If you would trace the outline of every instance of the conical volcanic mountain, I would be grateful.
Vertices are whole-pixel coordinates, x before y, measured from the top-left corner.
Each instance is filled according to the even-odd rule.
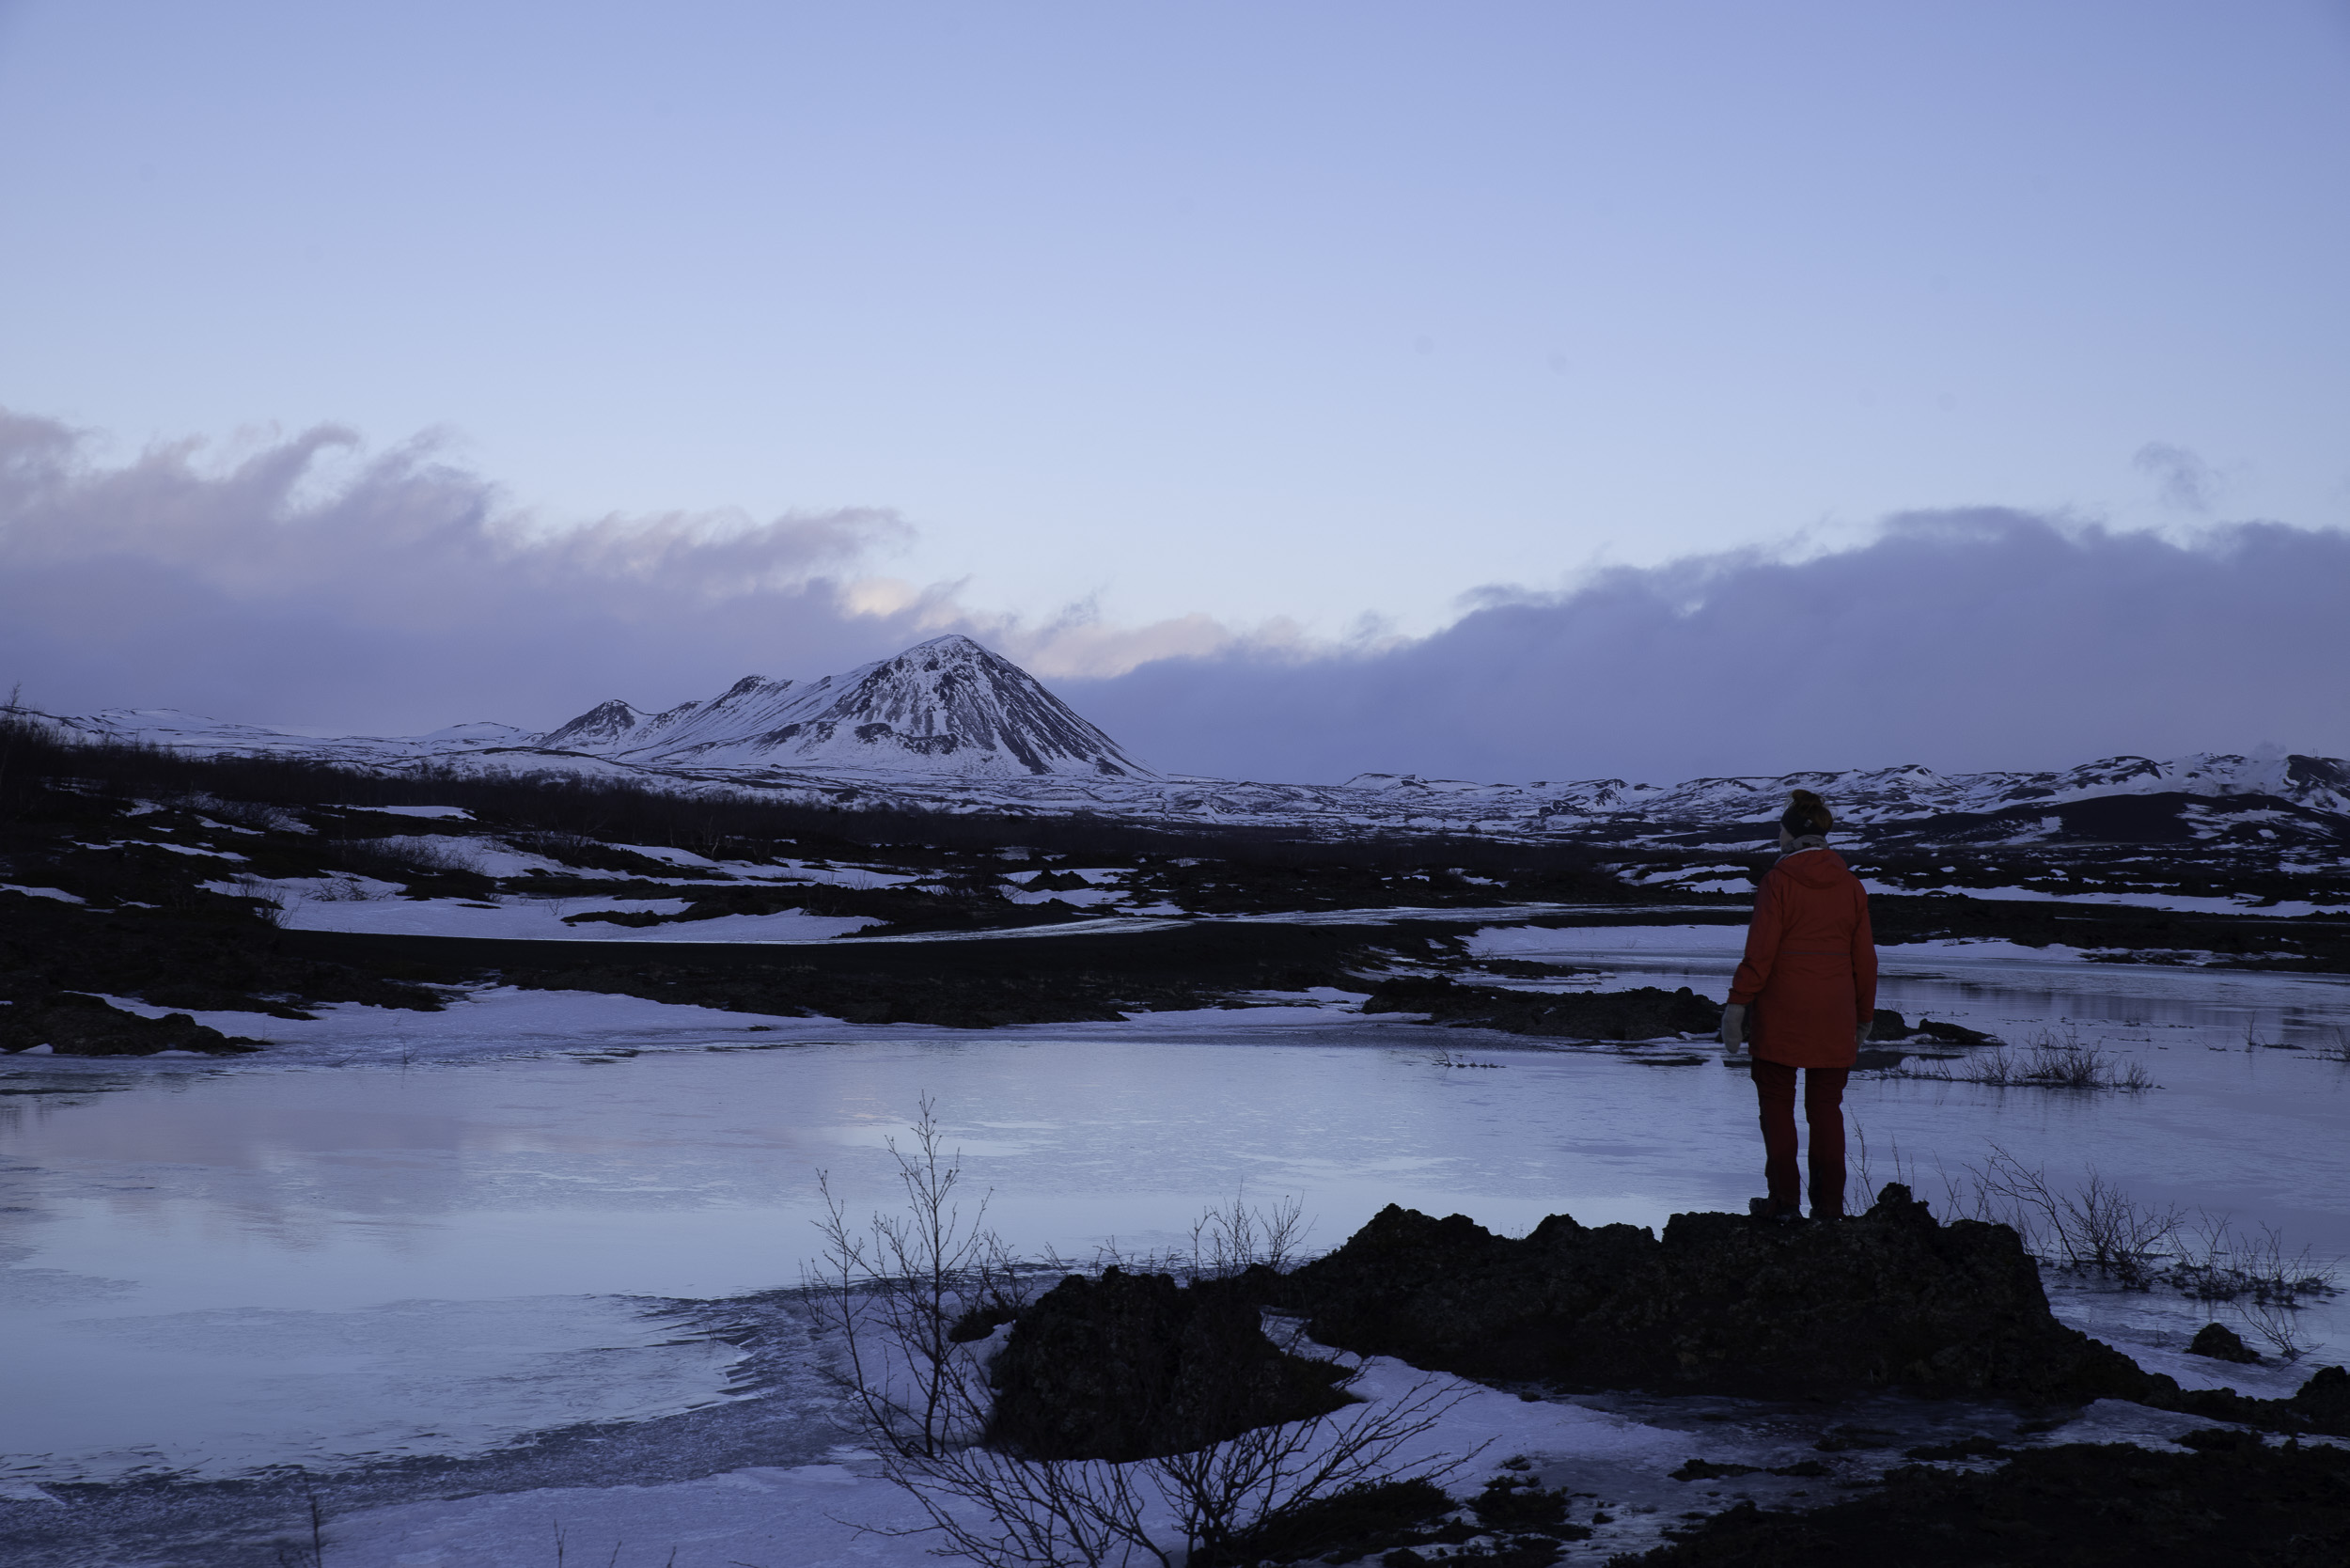
[[[757,765],[859,771],[1149,777],[1152,775],[1025,671],[965,636],[948,635],[845,673],[804,682],[747,676],[717,698],[648,714],[618,699],[606,702],[540,737],[538,745],[641,764],[695,767]]]

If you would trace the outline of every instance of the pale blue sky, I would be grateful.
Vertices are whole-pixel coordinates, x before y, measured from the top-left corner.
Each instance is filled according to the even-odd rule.
[[[1427,631],[1470,588],[1817,533],[1848,542],[1892,510],[1989,503],[2171,529],[2254,516],[2327,528],[2350,523],[2350,10],[2294,3],[909,5],[153,3],[0,3],[0,406],[107,432],[123,454],[154,438],[339,420],[381,448],[438,426],[468,464],[551,522],[679,509],[895,508],[919,533],[887,569],[918,581],[968,576],[965,604],[1036,617],[1095,591],[1111,620],[1292,616],[1329,635],[1368,611]],[[2153,442],[2195,454],[2201,486],[2164,487],[2132,459]]]

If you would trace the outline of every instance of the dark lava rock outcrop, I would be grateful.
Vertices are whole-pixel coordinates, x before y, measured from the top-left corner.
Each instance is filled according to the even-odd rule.
[[[1586,1228],[1566,1215],[1550,1215],[1526,1239],[1499,1238],[1462,1215],[1440,1220],[1390,1205],[1338,1250],[1274,1281],[1275,1303],[1308,1316],[1311,1335],[1327,1344],[1479,1377],[1555,1381],[1579,1387],[1797,1397],[1898,1387],[1923,1393],[1973,1393],[2068,1400],[2138,1396],[2147,1378],[2129,1359],[2052,1317],[2034,1264],[2010,1229],[1964,1220],[1944,1227],[1901,1185],[1888,1185],[1868,1214],[1841,1223],[1775,1226],[1723,1213],[1675,1215],[1660,1239],[1629,1225]]]
[[[1528,1036],[1590,1042],[1625,1043],[1665,1040],[1683,1035],[1714,1035],[1719,1029],[1722,1005],[1685,987],[1669,992],[1656,987],[1590,993],[1547,993],[1456,983],[1448,975],[1392,977],[1377,982],[1361,1010],[1367,1013],[1424,1013],[1433,1025],[1481,1027]],[[1914,1027],[1891,1009],[1875,1011],[1871,1039],[1881,1046],[1923,1040],[1937,1045],[1998,1044],[1992,1035],[1922,1017]],[[1905,1052],[1879,1049],[1861,1053],[1860,1067],[1896,1066]]]
[[[1655,1040],[1685,1033],[1712,1034],[1719,1028],[1721,1006],[1684,987],[1670,992],[1651,986],[1613,992],[1553,994],[1456,984],[1446,976],[1392,978],[1379,981],[1362,1007],[1364,1013],[1406,1012],[1428,1014],[1432,1023],[1484,1027],[1527,1035],[1590,1041],[1624,1042]]]
[[[2329,1447],[2264,1444],[2247,1434],[2192,1433],[2181,1441],[2199,1451],[2170,1454],[2130,1445],[2069,1445],[2025,1452],[1990,1472],[1950,1471],[1921,1465],[1894,1469],[1865,1497],[1799,1513],[1761,1510],[1748,1502],[1685,1529],[1669,1531],[1677,1543],[1618,1562],[1632,1568],[1725,1568],[1762,1564],[1899,1563],[1922,1568],[2229,1568],[2256,1563],[2280,1568],[2332,1568],[2350,1560],[2350,1451]]]
[[[991,1439],[1028,1457],[1129,1460],[1194,1450],[1250,1429],[1331,1411],[1347,1402],[1337,1368],[1281,1352],[1261,1331],[1261,1307],[1306,1316],[1310,1336],[1324,1344],[1479,1379],[1668,1393],[1826,1400],[1876,1390],[2074,1405],[2107,1397],[2278,1432],[2350,1435],[2350,1372],[2326,1366],[2288,1400],[2254,1400],[2227,1389],[2187,1390],[2052,1316],[2034,1264],[2011,1229],[1965,1219],[1943,1226],[1901,1185],[1888,1184],[1867,1214],[1842,1222],[1779,1225],[1722,1214],[1675,1215],[1660,1238],[1625,1224],[1591,1229],[1553,1215],[1523,1240],[1496,1236],[1462,1215],[1440,1220],[1390,1205],[1336,1251],[1284,1276],[1259,1265],[1235,1278],[1183,1288],[1165,1275],[1071,1277],[1020,1314],[993,1371],[998,1395]],[[1913,1459],[2006,1455],[1995,1446],[1912,1450]]]
[[[70,992],[54,992],[0,1008],[0,1050],[18,1052],[47,1045],[54,1055],[86,1057],[141,1056],[173,1049],[219,1055],[249,1053],[262,1048],[261,1043],[221,1033],[179,1011],[153,1020],[115,1008],[101,997]]]
[[[1878,1009],[1873,1015],[1871,1035],[1872,1041],[1882,1043],[1925,1038],[1946,1044],[1981,1045],[1999,1043],[1997,1038],[1987,1033],[1921,1016],[1915,1026],[1908,1024],[1901,1013],[1893,1010]]]
[[[2188,1354],[2236,1363],[2258,1363],[2262,1357],[2248,1347],[2237,1333],[2217,1321],[2205,1324],[2193,1338],[2187,1347]]]
[[[1496,1236],[1459,1215],[1441,1220],[1389,1205],[1338,1250],[1286,1276],[1251,1274],[1268,1303],[1308,1316],[1309,1333],[1322,1343],[1483,1379],[1541,1381],[1579,1388],[1813,1399],[1890,1388],[1930,1396],[1970,1395],[2071,1403],[2108,1397],[2282,1432],[2350,1435],[2350,1373],[2324,1367],[2288,1400],[2254,1400],[2227,1389],[2187,1390],[2053,1317],[2032,1261],[2011,1228],[1962,1219],[1943,1226],[1903,1185],[1888,1184],[1867,1214],[1841,1222],[1780,1226],[1724,1214],[1674,1215],[1661,1239],[1625,1224],[1590,1229],[1553,1215],[1523,1240]]]
[[[1167,1275],[1136,1275],[1111,1268],[1097,1278],[1071,1276],[1022,1313],[992,1369],[996,1396],[990,1439],[1030,1458],[1128,1461],[1197,1450],[1248,1430],[1329,1412],[1350,1402],[1336,1386],[1344,1374],[1336,1365],[1285,1354],[1265,1338],[1253,1294],[1272,1275],[1261,1269],[1241,1279],[1183,1288]]]

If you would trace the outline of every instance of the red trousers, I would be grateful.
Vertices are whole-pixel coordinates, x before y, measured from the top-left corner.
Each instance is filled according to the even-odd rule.
[[[1850,1069],[1803,1069],[1805,1111],[1810,1133],[1809,1168],[1811,1215],[1816,1218],[1837,1217],[1842,1215],[1846,1175],[1841,1098]],[[1776,1209],[1789,1214],[1798,1209],[1797,1137],[1794,1114],[1798,1069],[1755,1058],[1750,1064],[1750,1075],[1756,1087],[1766,1155],[1765,1173],[1769,1199]]]

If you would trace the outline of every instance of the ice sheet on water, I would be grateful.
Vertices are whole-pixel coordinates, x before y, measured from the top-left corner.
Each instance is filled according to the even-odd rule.
[[[5,1104],[19,1168],[2,1172],[21,1268],[136,1282],[141,1299],[49,1313],[78,1324],[109,1311],[196,1325],[142,1332],[33,1325],[9,1339],[35,1357],[73,1336],[110,1354],[218,1365],[202,1342],[257,1344],[261,1325],[301,1310],[361,1321],[404,1296],[713,1296],[792,1282],[807,1247],[810,1172],[821,1164],[859,1210],[889,1200],[892,1176],[881,1145],[924,1092],[935,1095],[994,1223],[1025,1250],[1180,1247],[1201,1206],[1234,1190],[1301,1197],[1325,1247],[1392,1200],[1518,1232],[1549,1212],[1656,1226],[1676,1210],[1741,1207],[1757,1181],[1750,1088],[1711,1065],[1672,1071],[1344,1011],[1345,996],[1296,996],[1297,1006],[971,1034],[753,1019],[610,996],[481,992],[441,1015],[337,1008],[276,1058],[166,1072],[95,1063],[10,1064],[16,1081],[129,1085],[118,1092],[60,1097],[39,1117]],[[1939,1182],[1998,1145],[2063,1181],[2092,1164],[2139,1196],[2275,1224],[2323,1254],[2350,1252],[2350,1070],[2311,1051],[2245,1050],[2245,1026],[2299,1040],[2350,1017],[2350,990],[2339,979],[2105,965],[1982,953],[1978,945],[1888,962],[1904,1007],[2023,1037],[2029,1028],[2069,1029],[2152,1062],[2161,1090],[2103,1096],[1863,1077],[1846,1099],[1878,1182],[1904,1176],[1943,1212]],[[346,1520],[350,1562],[509,1540],[540,1555],[555,1513],[635,1543],[681,1544],[680,1562],[842,1560],[807,1493],[865,1497],[855,1459],[822,1459],[822,1414],[806,1389],[792,1427],[706,1445],[714,1471],[694,1481],[617,1437],[556,1488],[521,1471],[475,1502],[415,1502]],[[1669,1517],[1689,1488],[1667,1473],[1692,1454],[1778,1464],[1810,1441],[1771,1411],[1702,1425],[1653,1409],[1513,1405],[1497,1394],[1510,1442]],[[2175,1377],[2280,1393],[2350,1345],[2333,1303],[2300,1315],[2315,1351],[2295,1365],[2228,1368],[2183,1354],[2203,1309],[2174,1295],[2128,1294],[2050,1276],[2058,1313]],[[453,1398],[477,1433],[559,1419],[587,1375],[545,1345],[510,1339],[505,1371],[479,1364]],[[382,1365],[384,1403],[291,1404],[311,1425],[267,1438],[315,1452],[362,1452],[403,1408],[396,1365]],[[666,1453],[748,1413],[736,1404],[646,1421]],[[2125,1406],[2055,1439],[2105,1430],[2159,1442],[2163,1424]],[[1433,1044],[1469,1045],[1501,1071],[1449,1074],[1430,1065]],[[1665,951],[1612,966],[1624,983],[1651,983],[1690,956]],[[580,1353],[665,1354],[592,1335],[563,1342]],[[384,1070],[421,1045],[443,1054],[431,1072]],[[1970,1413],[1946,1406],[1927,1436],[1957,1435]],[[341,1331],[318,1330],[305,1354],[330,1356]],[[370,1071],[317,1072],[329,1060],[376,1063]],[[808,1463],[745,1469],[786,1453]]]
[[[228,1033],[266,1039],[274,1048],[271,1053],[234,1063],[236,1071],[263,1071],[288,1066],[391,1064],[565,1051],[689,1048],[776,1036],[791,1039],[855,1037],[863,1032],[835,1021],[741,1012],[599,992],[540,991],[505,986],[444,988],[445,1009],[431,1012],[352,1003],[314,1005],[312,1020],[286,1020],[250,1012],[197,1011],[196,1021]],[[150,1018],[175,1011],[126,996],[107,996],[111,1005]],[[106,1058],[103,1068],[118,1075],[150,1058]]]
[[[12,1337],[37,1336],[41,1353],[0,1367],[0,1447],[16,1480],[105,1480],[142,1470],[220,1477],[276,1464],[329,1468],[405,1455],[474,1453],[531,1432],[583,1422],[637,1419],[723,1400],[739,1351],[648,1312],[644,1304],[610,1298],[525,1297],[473,1302],[406,1301],[335,1312],[242,1309],[30,1322],[9,1315]]]

